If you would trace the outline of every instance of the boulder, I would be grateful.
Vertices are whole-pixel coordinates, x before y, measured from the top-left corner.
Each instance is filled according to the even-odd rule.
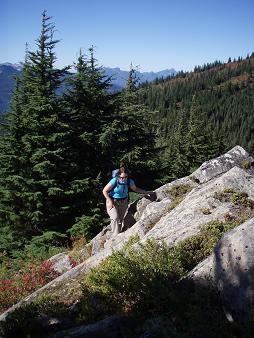
[[[210,284],[216,287],[222,297],[225,309],[227,313],[227,317],[233,320],[244,320],[248,319],[249,314],[254,312],[254,217],[235,228],[227,232],[221,239],[216,246],[212,255],[198,265],[188,274],[188,278],[190,278],[199,284]]]
[[[70,260],[68,253],[64,252],[62,253],[60,253],[53,256],[49,259],[47,260],[52,263],[53,263],[53,269],[59,273],[61,273],[61,274],[69,270],[73,267]]]
[[[197,170],[192,173],[191,178],[198,180],[199,183],[203,183],[208,181],[226,172],[237,165],[240,169],[244,167],[244,161],[249,161],[250,167],[248,170],[249,173],[253,175],[254,173],[254,160],[243,148],[239,146],[235,146],[231,150],[217,158],[204,162]]]

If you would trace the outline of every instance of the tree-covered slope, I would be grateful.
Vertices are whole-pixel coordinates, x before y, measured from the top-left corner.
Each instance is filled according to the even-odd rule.
[[[185,121],[189,118],[193,95],[195,95],[200,103],[206,124],[210,126],[216,136],[221,135],[225,143],[227,149],[237,144],[239,144],[247,149],[251,154],[254,150],[254,107],[254,56],[253,54],[245,59],[240,58],[236,61],[229,60],[227,63],[216,62],[195,68],[194,72],[180,72],[174,77],[169,77],[164,80],[157,81],[147,86],[143,86],[140,92],[140,100],[153,109],[157,109],[156,120],[158,123],[158,134],[163,145],[175,133],[178,117],[185,111]]]

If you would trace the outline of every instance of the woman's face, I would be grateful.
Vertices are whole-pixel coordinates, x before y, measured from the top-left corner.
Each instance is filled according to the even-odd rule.
[[[127,181],[128,175],[129,174],[122,172],[124,173],[120,173],[119,178],[120,182],[124,183],[125,182]]]

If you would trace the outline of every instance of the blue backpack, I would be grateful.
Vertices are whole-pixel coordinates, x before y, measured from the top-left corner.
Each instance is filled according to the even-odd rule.
[[[118,176],[120,169],[116,169],[112,171],[112,178],[114,178]]]

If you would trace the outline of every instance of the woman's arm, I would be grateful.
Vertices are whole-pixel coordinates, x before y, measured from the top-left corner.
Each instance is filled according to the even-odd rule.
[[[133,184],[131,185],[130,186],[131,190],[138,193],[150,195],[149,194],[155,193],[152,191],[147,191],[142,189],[138,187],[134,184]]]
[[[110,183],[108,183],[103,189],[102,194],[103,192],[104,197],[105,197],[109,208],[112,208],[113,206],[113,202],[108,193],[113,189],[113,185]]]

